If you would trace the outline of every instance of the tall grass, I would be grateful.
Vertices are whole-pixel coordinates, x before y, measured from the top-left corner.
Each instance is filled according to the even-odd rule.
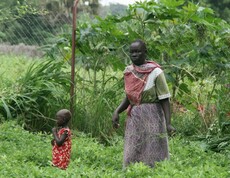
[[[0,91],[1,93],[4,88],[7,90],[9,90],[9,89],[12,84],[13,83],[24,74],[26,70],[25,70],[27,66],[29,66],[32,62],[38,60],[36,59],[30,59],[30,60],[24,56],[20,56],[8,55],[1,55],[0,53],[0,87],[1,91]]]
[[[7,106],[6,99],[13,96],[9,93],[15,93],[15,88],[11,86],[13,86],[15,84],[16,80],[20,78],[25,72],[26,67],[31,64],[32,60],[30,60],[23,56],[6,55],[2,55],[1,53],[0,58],[1,61],[0,66],[0,117],[1,115],[0,120],[1,121],[11,117],[11,113],[8,107]],[[36,59],[33,60],[34,62]]]
[[[112,72],[107,72],[106,76],[101,75],[104,74],[99,72],[98,73],[97,79],[98,80],[94,81],[94,77],[87,73],[87,71],[83,69],[79,69],[76,78],[77,79],[76,86],[76,117],[73,123],[77,129],[86,133],[90,133],[93,136],[98,138],[102,141],[108,141],[111,137],[113,135],[114,131],[112,127],[112,115],[119,102],[120,102],[123,96],[123,84],[122,75],[118,75]]]
[[[32,130],[50,130],[50,128],[53,124],[53,117],[56,111],[61,108],[67,107],[69,99],[68,100],[68,95],[70,80],[69,82],[70,75],[65,71],[66,63],[62,61],[56,61],[47,59],[45,60],[36,61],[29,65],[25,72],[13,82],[11,84],[10,89],[3,89],[3,94],[0,101],[0,110],[3,116],[8,119],[13,118],[20,118],[20,121],[24,124],[27,129]]]

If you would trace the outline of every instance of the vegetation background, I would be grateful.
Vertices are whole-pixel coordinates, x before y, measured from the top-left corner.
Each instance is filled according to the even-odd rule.
[[[79,1],[77,21],[76,42],[76,79],[75,84],[76,96],[75,111],[71,126],[74,131],[72,160],[69,171],[61,172],[49,166],[49,162],[51,158],[50,131],[54,124],[54,116],[57,110],[64,107],[69,108],[70,74],[72,11],[73,0],[62,1],[48,0],[39,1],[13,0],[1,0],[0,5],[0,56],[1,60],[0,69],[0,117],[1,125],[0,138],[2,142],[0,148],[1,163],[0,172],[5,177],[18,177],[27,175],[31,177],[51,177],[55,175],[71,177],[195,177],[229,177],[230,139],[230,102],[229,98],[230,82],[230,50],[229,1],[204,1],[166,0],[138,2],[127,7],[119,4],[111,4],[103,7],[97,0],[87,1]],[[122,140],[126,114],[122,115],[121,127],[117,130],[113,129],[111,123],[112,112],[124,97],[122,72],[129,61],[128,49],[130,42],[137,38],[145,39],[148,47],[149,58],[161,64],[164,69],[172,95],[171,103],[173,115],[172,121],[178,132],[175,137],[170,138],[170,148],[171,160],[160,163],[153,170],[142,164],[133,165],[125,171],[122,171]]]

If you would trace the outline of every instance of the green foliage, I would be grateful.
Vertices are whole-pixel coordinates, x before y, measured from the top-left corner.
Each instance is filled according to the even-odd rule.
[[[216,84],[219,84],[219,77],[225,77],[224,66],[228,64],[227,56],[229,55],[229,42],[228,44],[229,34],[228,29],[229,25],[219,19],[215,18],[211,9],[198,6],[192,3],[186,3],[183,1],[160,1],[158,2],[147,2],[137,3],[129,7],[127,15],[121,17],[109,16],[103,20],[99,18],[95,21],[79,21],[77,40],[76,44],[78,51],[78,62],[82,64],[87,69],[92,69],[97,71],[103,69],[109,65],[114,69],[124,69],[121,62],[127,64],[129,60],[128,55],[123,51],[127,51],[131,41],[137,38],[145,39],[148,46],[149,58],[157,60],[165,68],[168,79],[171,83],[173,92],[173,99],[179,95],[181,97],[191,93],[192,88],[190,84],[198,80],[204,81],[207,77],[215,77],[213,86],[215,90]],[[186,104],[192,104],[188,100]],[[210,99],[213,96],[209,95]],[[67,41],[72,38],[68,38]]]
[[[78,31],[76,43],[77,48],[76,55],[76,92],[76,122],[73,124],[80,130],[102,138],[102,140],[106,139],[112,135],[111,130],[111,118],[114,107],[120,98],[115,96],[120,96],[123,87],[121,79],[123,74],[118,74],[117,70],[122,70],[124,67],[123,59],[126,54],[122,50],[122,39],[124,39],[119,29],[115,26],[112,28],[106,29],[108,23],[113,25],[112,21],[105,23],[102,19],[99,18],[100,23],[100,27],[96,24],[91,25],[87,20],[83,19]],[[51,47],[47,46],[48,54],[52,55],[56,59],[59,55],[58,50],[67,60],[71,55],[71,36],[68,34],[64,34],[56,44]],[[112,33],[117,34],[122,36],[113,36]],[[109,37],[111,41],[106,41]],[[117,41],[117,43],[113,42]]]
[[[199,116],[198,113],[187,110],[187,111],[182,113],[179,111],[176,112],[172,114],[173,122],[173,124],[176,128],[178,133],[179,133],[185,136],[201,135],[206,133],[206,129],[205,131],[204,128],[202,120]]]
[[[23,43],[27,45],[36,45],[38,46],[47,44],[56,34],[60,33],[64,25],[69,24],[70,18],[64,15],[64,13],[58,15],[51,12],[46,11],[41,5],[34,2],[29,2],[26,0],[19,1],[13,0],[8,3],[8,4],[4,1],[0,3],[0,7],[4,8],[0,12],[0,30],[3,32],[0,36],[0,42],[5,43],[16,44]]]
[[[209,131],[208,129],[216,119],[216,115],[208,114],[201,116],[197,110],[197,106],[201,105],[208,108],[215,103],[216,97],[222,83],[220,78],[226,78],[227,71],[229,64],[228,56],[230,55],[229,48],[229,24],[222,20],[215,17],[213,10],[209,8],[200,6],[191,2],[187,2],[183,0],[177,1],[168,1],[162,0],[158,1],[148,1],[138,2],[128,7],[126,14],[121,16],[110,15],[103,19],[99,17],[92,19],[85,16],[78,20],[76,46],[77,66],[85,69],[78,73],[76,84],[80,86],[87,84],[84,88],[85,95],[78,96],[80,98],[84,96],[84,102],[77,100],[76,106],[80,106],[77,110],[81,119],[86,115],[88,119],[84,123],[79,121],[77,126],[81,128],[89,128],[89,132],[93,130],[91,124],[93,116],[97,113],[99,118],[106,118],[108,124],[112,110],[122,99],[123,95],[120,94],[122,89],[111,92],[115,95],[113,104],[111,104],[110,96],[108,96],[109,102],[105,102],[104,94],[114,89],[109,88],[114,84],[105,85],[105,81],[115,78],[111,81],[120,81],[120,77],[110,75],[111,70],[120,71],[124,70],[125,65],[129,63],[129,59],[128,50],[130,42],[138,38],[144,39],[148,48],[148,59],[156,61],[161,64],[166,74],[172,94],[172,102],[178,101],[184,105],[190,112],[194,112],[191,122],[197,120],[193,129],[195,132],[197,125],[201,125],[201,130]],[[71,38],[70,33],[65,33],[61,37],[52,47],[49,54],[55,57],[56,53],[52,53],[52,51],[61,51],[65,59],[69,59],[71,55]],[[105,113],[101,112],[103,107],[109,107],[104,103],[109,103],[110,109]],[[102,106],[91,107],[93,101],[98,101]],[[108,128],[102,124],[100,124],[99,128]],[[186,132],[192,133],[186,125]],[[92,131],[99,134],[100,129]],[[94,97],[96,93],[98,97]],[[105,119],[97,119],[100,121]]]
[[[222,18],[228,22],[230,22],[230,1],[228,0],[221,0],[217,1],[213,0],[204,0],[205,4],[206,4],[215,10],[217,15],[221,18]]]
[[[58,61],[49,60],[45,61],[36,61],[31,64],[28,68],[24,74],[17,78],[16,82],[11,84],[11,86],[7,88],[3,88],[0,103],[0,110],[3,115],[8,119],[13,118],[20,116],[20,121],[24,124],[27,129],[32,130],[46,130],[51,128],[54,123],[52,119],[58,109],[63,108],[68,106],[68,93],[70,81],[69,80],[69,73],[64,70],[67,64],[62,61]]]
[[[203,138],[205,149],[208,149],[219,152],[225,150],[230,150],[230,112],[229,108],[230,102],[229,100],[226,100],[226,98],[229,98],[230,92],[229,84],[227,85],[222,85],[220,90],[218,90],[218,97],[216,105],[217,107],[217,113],[218,117],[215,121],[211,126],[208,131],[205,138]]]
[[[183,1],[159,1],[159,3],[150,2],[134,4],[130,9],[130,12],[136,22],[141,29],[136,32],[137,34],[141,34],[141,38],[146,39],[149,49],[150,58],[158,58],[159,62],[165,67],[169,78],[172,83],[173,97],[177,97],[177,93],[182,95],[192,90],[188,87],[179,87],[188,85],[185,80],[193,82],[200,79],[204,79],[212,75],[219,75],[223,69],[219,67],[219,63],[227,64],[227,55],[230,51],[226,49],[227,45],[223,43],[230,34],[225,32],[229,27],[226,23],[215,18],[211,9],[206,8],[190,3],[187,5],[183,5]],[[162,56],[161,62],[158,56]],[[218,39],[223,39],[220,41],[215,41]],[[226,35],[222,36],[223,32]],[[215,70],[215,73],[210,72]],[[139,28],[133,28],[134,30]]]
[[[94,81],[90,74],[93,70],[89,70],[87,74],[84,69],[77,69],[78,72],[76,76],[77,84],[76,101],[76,105],[75,109],[76,117],[75,121],[73,123],[76,128],[81,131],[92,134],[95,137],[100,138],[101,141],[107,142],[115,132],[112,128],[111,119],[113,111],[119,98],[118,96],[123,95],[122,89],[122,82],[118,78],[117,73],[111,71],[111,73],[104,76],[104,71],[98,72],[97,74],[96,85],[92,82]]]
[[[230,97],[230,90],[229,83],[228,85],[224,85],[220,88],[222,89],[218,91],[219,93],[217,94],[219,94],[217,102],[217,110],[219,117],[218,116],[219,120],[218,120],[220,131],[223,133],[230,133],[230,112],[229,108],[230,104],[230,100],[225,99]]]
[[[19,58],[15,56],[11,55],[1,55],[0,72],[0,83],[1,95],[3,94],[4,88],[10,88],[10,87],[15,80],[19,77],[19,73],[21,75],[25,73],[25,68],[29,66],[31,64],[32,60],[28,60],[28,59],[22,56]],[[36,60],[35,58],[34,60]]]
[[[168,178],[175,177],[198,177],[202,178],[211,177],[229,177],[229,151],[221,154],[210,152],[204,152],[199,146],[199,142],[190,141],[177,137],[170,139],[170,160],[157,163],[156,167],[154,169],[150,168],[142,163],[131,164],[126,170],[122,170],[123,143],[122,138],[117,136],[111,143],[111,146],[105,146],[99,143],[93,138],[88,135],[73,130],[72,149],[70,165],[66,171],[60,170],[49,165],[52,158],[52,148],[50,142],[52,135],[39,133],[33,134],[24,130],[14,122],[10,121],[0,125],[0,133],[1,145],[0,150],[1,154],[0,158],[0,171],[2,177],[22,178],[23,177],[45,177],[49,178],[54,177],[93,177],[91,178],[101,177],[105,178],[110,177],[118,178],[128,177],[126,178],[141,177],[145,178],[150,177],[154,177],[158,178],[164,177]]]

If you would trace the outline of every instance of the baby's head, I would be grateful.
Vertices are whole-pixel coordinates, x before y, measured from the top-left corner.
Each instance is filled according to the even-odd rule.
[[[59,110],[56,114],[56,120],[57,126],[66,126],[70,120],[72,116],[71,112],[69,110],[65,109],[63,109]]]

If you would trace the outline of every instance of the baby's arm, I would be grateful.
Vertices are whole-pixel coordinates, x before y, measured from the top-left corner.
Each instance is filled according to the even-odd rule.
[[[54,139],[56,142],[57,146],[61,146],[65,141],[65,140],[68,136],[68,131],[66,130],[60,137],[59,139],[57,132],[57,128],[53,128],[52,130]]]

